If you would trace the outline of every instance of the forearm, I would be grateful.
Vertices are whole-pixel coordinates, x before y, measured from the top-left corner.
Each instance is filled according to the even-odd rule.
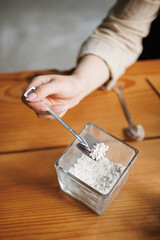
[[[124,73],[126,68],[133,64],[136,61],[142,50],[142,38],[148,34],[150,27],[151,22],[155,19],[159,11],[160,5],[160,1],[146,0],[118,0],[114,7],[110,11],[107,17],[103,21],[102,23],[94,32],[84,43],[81,48],[79,55],[79,57],[83,57],[87,54],[93,54],[99,57],[105,61],[108,66],[110,70],[110,77],[111,79],[107,85],[107,89],[110,90],[114,85],[119,77]]]
[[[84,97],[96,89],[101,86],[108,80],[110,75],[108,66],[107,65],[102,59],[96,56],[92,55],[87,55],[80,59],[80,60],[76,68],[73,73],[73,77],[74,75],[78,80],[81,87],[79,88],[82,88],[82,93],[81,97],[83,98]]]

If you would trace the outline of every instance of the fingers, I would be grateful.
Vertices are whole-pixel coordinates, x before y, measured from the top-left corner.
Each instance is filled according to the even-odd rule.
[[[53,81],[56,77],[56,75],[43,75],[41,76],[40,76],[33,78],[31,82],[25,90],[24,93],[23,93],[26,98],[26,100],[31,101],[34,99],[35,102],[36,100],[36,96],[38,101],[39,100],[41,99],[38,99],[38,97],[41,98],[41,93],[42,91],[43,93],[43,86],[44,86],[46,86],[45,89],[44,87],[45,91],[44,95],[46,94],[47,97],[47,93],[46,89],[51,86],[49,85],[48,85],[46,87],[47,82],[48,83],[52,81],[52,85],[53,83]],[[32,91],[35,90],[36,90],[38,93],[34,92]],[[38,94],[39,93],[40,94],[38,95]],[[39,91],[40,91],[40,93],[39,92]]]
[[[43,103],[39,102],[34,102],[36,103],[29,102],[25,100],[23,101],[25,105],[26,105],[30,108],[36,112],[48,111],[47,110],[47,108]]]
[[[36,88],[37,88],[43,84],[48,83],[51,79],[54,76],[52,75],[44,75],[40,76],[33,78],[30,84],[29,85],[24,91],[21,98],[22,102],[27,105],[32,109],[34,110],[34,108],[32,104],[29,104],[26,102],[28,97],[29,97],[28,101],[33,101],[31,100],[38,96],[37,95],[35,92],[34,92]],[[36,107],[35,110],[37,110],[37,109],[39,105],[37,105],[37,107],[35,106]]]
[[[31,83],[25,91],[23,95],[22,96],[22,102],[26,104],[28,106],[33,110],[37,112],[43,111],[47,111],[47,108],[41,102],[41,100],[48,96],[56,91],[57,87],[53,87],[54,83],[54,81],[53,79],[51,83],[51,78],[55,77],[52,75],[49,75],[45,76],[40,76],[33,79]]]
[[[62,86],[58,83],[58,81],[51,80],[50,82],[43,85],[41,85],[38,87],[33,91],[28,94],[26,98],[26,101],[35,102],[40,101],[47,97],[48,96],[55,94],[57,94],[59,92],[60,88],[64,87]]]
[[[34,78],[33,78],[31,82],[26,89],[25,92],[32,87],[36,87],[35,88],[39,87],[39,86],[47,83],[51,81],[52,78],[53,80],[54,76],[55,75],[40,75],[42,76],[38,76]]]
[[[25,91],[25,92],[22,97],[22,101],[30,108],[35,111],[38,117],[40,118],[55,119],[48,113],[48,109],[46,105],[41,102],[43,99],[43,102],[47,104],[53,111],[61,117],[62,116],[67,112],[68,108],[68,106],[64,104],[56,104],[56,100],[55,102],[53,96],[62,90],[65,90],[65,85],[61,84],[59,78],[55,75],[43,75],[45,76],[41,76],[35,77]]]
[[[65,116],[64,115],[67,111],[68,110],[68,106],[64,105],[57,105],[55,106],[50,106],[50,110],[51,108],[53,112],[54,111],[59,117]],[[48,119],[52,120],[55,119],[49,112],[39,111],[40,112],[36,112],[36,115],[40,118],[44,119]]]

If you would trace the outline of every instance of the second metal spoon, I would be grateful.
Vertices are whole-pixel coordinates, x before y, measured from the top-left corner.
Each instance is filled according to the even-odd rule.
[[[125,128],[124,131],[127,136],[128,137],[133,140],[139,141],[144,139],[145,135],[145,131],[142,125],[141,124],[135,125],[134,125],[129,112],[125,101],[124,98],[123,93],[124,87],[124,83],[122,82],[118,82],[114,88],[113,89],[118,95],[120,100],[126,117],[129,123],[129,128]]]

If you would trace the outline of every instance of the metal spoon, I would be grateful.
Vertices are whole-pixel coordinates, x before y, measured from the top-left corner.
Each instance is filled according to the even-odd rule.
[[[140,141],[144,139],[145,135],[145,131],[142,125],[141,124],[135,125],[134,125],[129,112],[125,101],[124,98],[123,93],[124,87],[124,83],[122,82],[117,83],[116,85],[113,89],[118,95],[124,111],[126,117],[129,123],[129,128],[125,128],[124,131],[127,137],[131,139],[131,140]]]
[[[46,106],[49,113],[57,120],[67,129],[79,140],[79,143],[77,145],[79,146],[77,146],[79,149],[80,150],[88,156],[90,153],[90,146],[88,142],[83,138],[79,137],[81,136],[79,135],[67,124],[54,112],[49,108],[49,106],[42,101],[40,102],[42,103]]]
[[[66,128],[79,140],[79,144],[78,142],[77,145],[76,145],[78,149],[86,155],[91,158],[90,154],[91,152],[92,147],[97,143],[99,143],[99,141],[89,134],[87,134],[83,137],[85,138],[80,137],[80,135],[79,135],[67,124],[55,113],[53,112],[47,104],[42,101],[40,102],[42,103],[46,106],[49,113],[57,120]],[[24,95],[26,98],[29,92],[30,94],[30,92],[35,90],[35,87],[31,87],[31,88],[27,90],[24,94]]]

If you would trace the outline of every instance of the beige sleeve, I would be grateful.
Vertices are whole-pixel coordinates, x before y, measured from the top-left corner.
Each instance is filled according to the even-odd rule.
[[[119,0],[113,7],[109,12],[107,17],[103,21],[102,23],[94,32],[83,44],[78,57],[82,57],[88,54],[93,54],[99,57],[105,61],[108,66],[110,70],[110,80],[108,81],[107,88],[108,90],[112,88],[117,80],[125,71],[125,69],[135,62],[141,53],[142,51],[142,38],[146,36],[149,32],[151,23],[156,17],[159,11],[160,7],[160,0]]]

